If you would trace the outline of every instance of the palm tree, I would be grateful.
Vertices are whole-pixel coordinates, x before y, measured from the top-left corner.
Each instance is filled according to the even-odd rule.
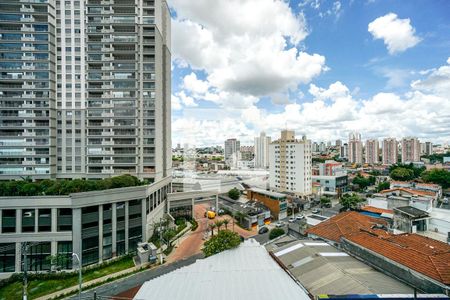
[[[222,225],[223,225],[223,221],[219,220],[215,221],[215,224],[217,228],[218,232],[219,232]]]
[[[222,221],[224,225],[226,230],[227,230],[227,225],[229,224],[230,220],[226,218]]]
[[[216,226],[216,224],[214,223],[209,223],[209,226],[211,230],[211,236],[215,235],[214,234],[214,229]]]

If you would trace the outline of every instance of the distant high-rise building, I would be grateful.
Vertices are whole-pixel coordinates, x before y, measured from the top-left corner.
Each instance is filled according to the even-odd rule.
[[[312,145],[312,152],[316,153],[320,151],[319,148],[319,144],[317,142],[313,142]]]
[[[259,137],[255,137],[254,152],[255,156],[255,167],[258,168],[268,168],[269,166],[269,145],[271,141],[271,137],[267,136],[265,132],[261,132]]]
[[[324,153],[322,152],[326,152],[326,144],[324,142],[320,142],[319,148],[319,152]]]
[[[2,46],[0,50],[0,71],[2,75],[0,85],[0,179],[19,179],[23,176],[29,176],[34,179],[57,178],[101,178],[126,173],[149,179],[157,180],[171,174],[171,119],[170,90],[171,85],[170,12],[165,0],[145,1],[118,1],[6,0],[1,2],[0,38]]]
[[[412,162],[416,162],[420,161],[420,144],[419,140],[415,137],[406,137],[401,140],[402,153],[402,157],[401,159],[402,163]]]
[[[432,155],[433,153],[433,146],[431,142],[423,142],[425,143],[420,143],[420,145],[421,155]]]
[[[239,159],[240,153],[239,155],[240,149],[240,141],[234,138],[230,139],[225,140],[224,148],[224,158],[226,163],[230,166],[236,166],[237,162]]]
[[[335,146],[337,147],[341,147],[342,145],[342,140],[338,139],[337,141],[336,139]]]
[[[348,152],[348,159],[350,163],[355,163],[362,164],[363,162],[363,147],[360,134],[356,132],[354,132],[349,135]]]
[[[346,159],[348,159],[348,145],[349,144],[345,143],[340,147],[340,157]]]
[[[254,146],[241,146],[240,149],[240,159],[244,161],[249,161],[253,160],[254,156]]]
[[[385,165],[389,165],[396,164],[398,160],[398,144],[396,139],[394,138],[384,138],[382,144],[382,164]]]
[[[311,141],[304,137],[300,140],[295,138],[295,132],[290,130],[282,130],[280,139],[275,141],[270,144],[270,162],[269,164],[270,176],[269,180],[271,188],[282,192],[285,191],[294,193],[299,196],[306,196],[312,194],[312,160]]]
[[[379,162],[379,144],[378,140],[374,139],[369,139],[366,141],[365,150],[365,163],[370,164],[378,164]]]

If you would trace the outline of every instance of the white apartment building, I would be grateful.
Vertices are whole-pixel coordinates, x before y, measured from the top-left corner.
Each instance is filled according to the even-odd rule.
[[[425,143],[420,143],[420,149],[421,155],[432,155],[433,153],[433,144],[430,142],[423,142]]]
[[[360,134],[356,132],[352,132],[349,136],[348,151],[348,161],[351,163],[363,164],[363,147]]]
[[[282,192],[290,192],[303,197],[310,195],[312,192],[312,158],[311,141],[307,140],[305,136],[300,140],[295,138],[295,132],[290,130],[282,130],[280,139],[271,143],[269,147],[269,178],[270,188]]]
[[[255,137],[254,150],[255,155],[254,159],[256,168],[262,168],[267,169],[269,166],[269,145],[271,141],[271,137],[267,136],[265,132],[261,132],[259,137]]]
[[[68,0],[5,0],[0,7],[0,74],[0,179],[18,179],[22,176],[30,176],[34,179],[59,178],[102,178],[125,173],[157,181],[171,173],[171,60],[170,13],[166,0]]]
[[[237,167],[237,163],[240,159],[240,141],[234,138],[230,138],[232,139],[227,139],[224,144],[224,159],[228,166],[236,168]]]
[[[406,137],[402,139],[401,144],[401,151],[402,157],[401,159],[402,163],[412,162],[416,162],[420,161],[420,143],[418,139],[414,137]]]
[[[398,144],[396,139],[394,138],[384,138],[382,144],[382,164],[385,165],[389,165],[396,164],[398,160]]]
[[[378,140],[374,139],[368,139],[367,141],[366,139],[365,152],[365,163],[373,165],[374,164],[378,164],[379,162],[379,144]]]

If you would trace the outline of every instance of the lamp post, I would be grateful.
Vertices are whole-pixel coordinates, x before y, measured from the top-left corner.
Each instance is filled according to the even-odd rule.
[[[79,257],[76,253],[72,253],[72,259],[76,258],[78,262],[79,270],[79,288],[78,299],[81,300],[82,282],[82,266],[81,261]]]

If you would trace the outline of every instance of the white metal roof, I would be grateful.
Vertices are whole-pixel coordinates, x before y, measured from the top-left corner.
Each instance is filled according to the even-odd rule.
[[[250,239],[241,244],[238,248],[220,253],[204,259],[198,260],[193,264],[179,269],[147,282],[143,285],[133,300],[155,299],[162,300],[193,300],[210,298],[217,300],[242,299],[250,300],[279,299],[310,299],[304,290],[271,258],[266,249],[253,239]]]

